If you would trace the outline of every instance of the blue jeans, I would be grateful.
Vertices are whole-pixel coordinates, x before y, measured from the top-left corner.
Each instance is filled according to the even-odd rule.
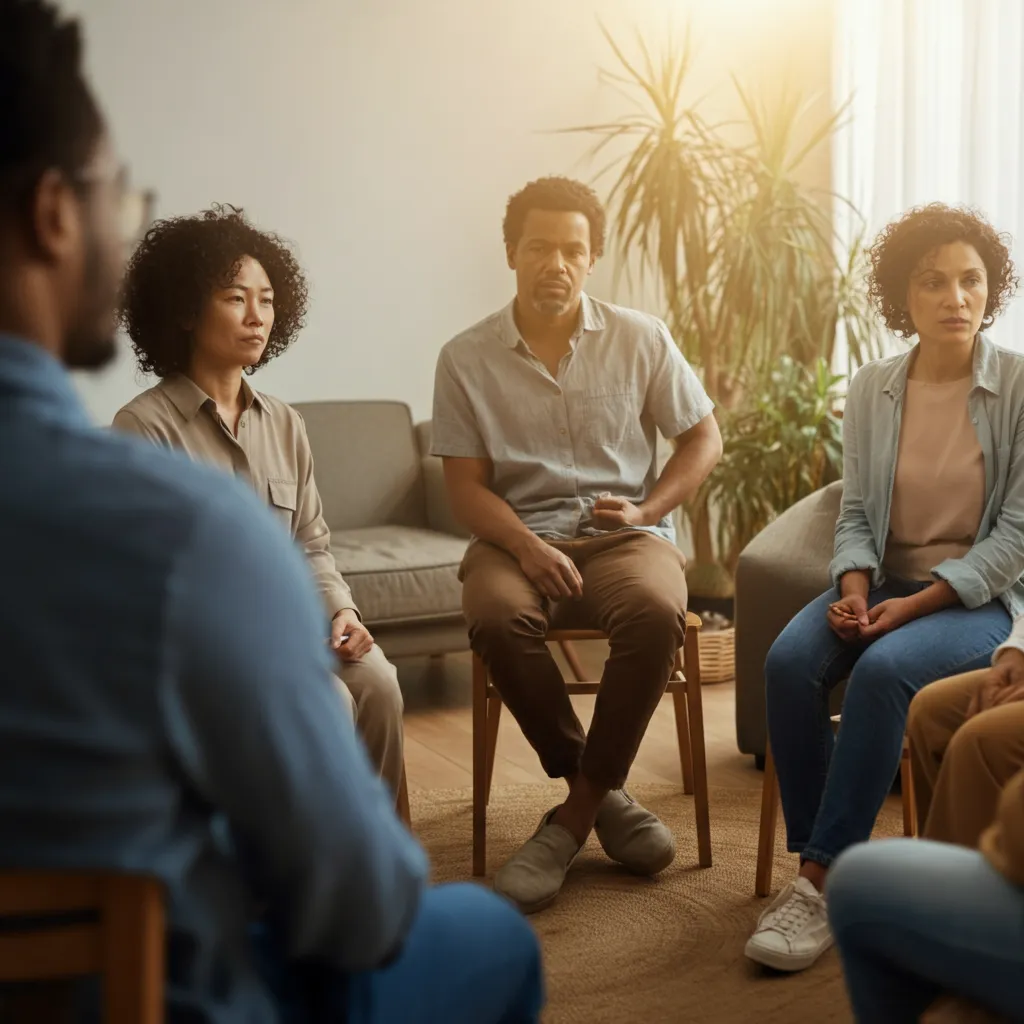
[[[959,995],[1017,1021],[1024,1021],[1024,890],[1008,882],[977,851],[928,841],[894,839],[858,846],[842,856],[830,874],[827,891],[830,920],[839,950],[856,1021],[876,1024],[915,1022],[926,1007],[943,992]]]
[[[512,905],[476,884],[455,884],[428,889],[404,945],[392,963],[377,970],[344,975],[311,965],[294,965],[286,962],[278,934],[265,922],[251,927],[253,952],[261,973],[280,1007],[282,1024],[422,1024],[441,1021],[464,1021],[479,1024],[530,1024],[538,1020],[545,999],[539,943],[529,924]]]
[[[765,665],[768,733],[779,780],[789,850],[826,867],[849,845],[868,839],[876,818],[898,770],[908,709],[915,692],[940,678],[987,666],[993,651],[1009,634],[1012,620],[1003,605],[995,600],[974,610],[957,605],[913,621],[869,643],[843,641],[831,630],[826,618],[827,606],[840,596],[833,589],[811,602],[794,617],[771,647]],[[869,606],[922,589],[926,585],[893,579],[870,593]],[[835,739],[829,715],[829,692],[848,676],[840,729]]]

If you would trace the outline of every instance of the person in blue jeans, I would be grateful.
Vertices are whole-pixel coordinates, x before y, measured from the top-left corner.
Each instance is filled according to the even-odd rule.
[[[855,846],[839,858],[829,880],[829,912],[856,1020],[865,1024],[904,1024],[931,1019],[927,1009],[933,1006],[936,1020],[1024,1022],[1024,775],[1021,771],[1003,790],[994,824],[981,836],[980,851],[924,840],[888,840]],[[944,1004],[948,1014],[940,1016],[939,1007]]]
[[[801,610],[772,645],[765,666],[768,734],[779,780],[789,851],[800,855],[799,875],[763,913],[745,951],[750,959],[782,971],[808,968],[832,943],[825,897],[828,868],[847,847],[867,839],[898,768],[909,704],[914,694],[934,680],[986,666],[1024,605],[1024,356],[996,347],[980,329],[991,325],[1017,284],[1006,240],[973,212],[935,204],[911,211],[882,231],[871,250],[870,291],[881,315],[892,332],[919,340],[910,351],[865,365],[851,382],[844,412],[843,494],[831,571],[834,587]],[[834,739],[829,714],[829,691],[847,679],[840,729]]]
[[[79,29],[43,0],[0,0],[0,535],[0,870],[119,871],[149,875],[163,882],[167,915],[166,1018],[170,1024],[413,1024],[440,1021],[517,1024],[537,1021],[544,998],[538,940],[515,908],[495,895],[473,886],[427,887],[428,858],[395,816],[392,797],[371,767],[331,678],[330,626],[304,560],[273,516],[246,486],[177,454],[90,425],[67,369],[100,367],[111,360],[121,259],[121,176],[103,121],[81,71]],[[95,986],[85,987],[78,1020],[96,1020]]]

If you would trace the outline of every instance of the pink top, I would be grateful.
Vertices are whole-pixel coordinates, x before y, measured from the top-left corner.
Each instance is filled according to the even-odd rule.
[[[984,509],[985,485],[983,453],[967,407],[973,378],[967,377],[938,385],[910,379],[907,383],[898,447],[887,543],[883,563],[887,573],[915,580],[931,580],[931,569],[947,558],[960,558],[973,546]]]

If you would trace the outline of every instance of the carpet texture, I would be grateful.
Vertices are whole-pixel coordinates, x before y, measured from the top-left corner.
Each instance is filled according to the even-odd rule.
[[[692,800],[670,786],[637,786],[632,794],[673,828],[679,846],[675,863],[656,880],[635,878],[607,860],[593,836],[573,867],[560,897],[552,907],[530,918],[543,944],[549,998],[545,1024],[591,1024],[641,1022],[789,1023],[851,1021],[835,950],[830,950],[810,971],[787,976],[765,971],[743,957],[743,946],[767,901],[753,895],[760,793],[756,790],[712,788],[710,798],[714,867],[698,869]],[[435,882],[465,881],[471,877],[471,811],[469,790],[412,793],[413,827],[431,855]],[[543,812],[559,801],[564,790],[556,785],[495,787],[488,815],[488,876],[533,832]],[[786,853],[780,821],[773,886],[776,893],[796,872],[796,858]],[[875,837],[902,834],[899,802],[890,798],[880,816]]]

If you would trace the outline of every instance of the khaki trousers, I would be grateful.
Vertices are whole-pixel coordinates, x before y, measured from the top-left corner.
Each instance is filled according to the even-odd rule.
[[[583,578],[583,597],[554,603],[541,595],[523,573],[516,559],[496,546],[477,541],[469,547],[462,565],[463,603],[472,649],[482,657],[502,698],[552,778],[569,777],[581,771],[587,779],[600,786],[617,789],[623,785],[649,721],[666,687],[675,657],[684,640],[687,596],[683,555],[671,543],[645,532],[624,530],[607,535],[553,544],[573,560]],[[560,671],[544,640],[549,627],[599,628],[609,635],[610,655],[604,669],[589,735],[585,733],[574,711]]]
[[[987,669],[940,680],[922,690],[911,703],[907,726],[911,747],[911,764],[919,819],[923,824],[923,837],[975,848],[983,831],[993,822],[1002,788],[1024,765],[1024,702],[1002,705],[966,719],[967,708]]]
[[[362,740],[372,763],[397,798],[404,767],[403,700],[395,668],[389,663],[378,646],[374,645],[362,659],[353,662],[337,661],[340,678],[334,677],[335,684]]]

